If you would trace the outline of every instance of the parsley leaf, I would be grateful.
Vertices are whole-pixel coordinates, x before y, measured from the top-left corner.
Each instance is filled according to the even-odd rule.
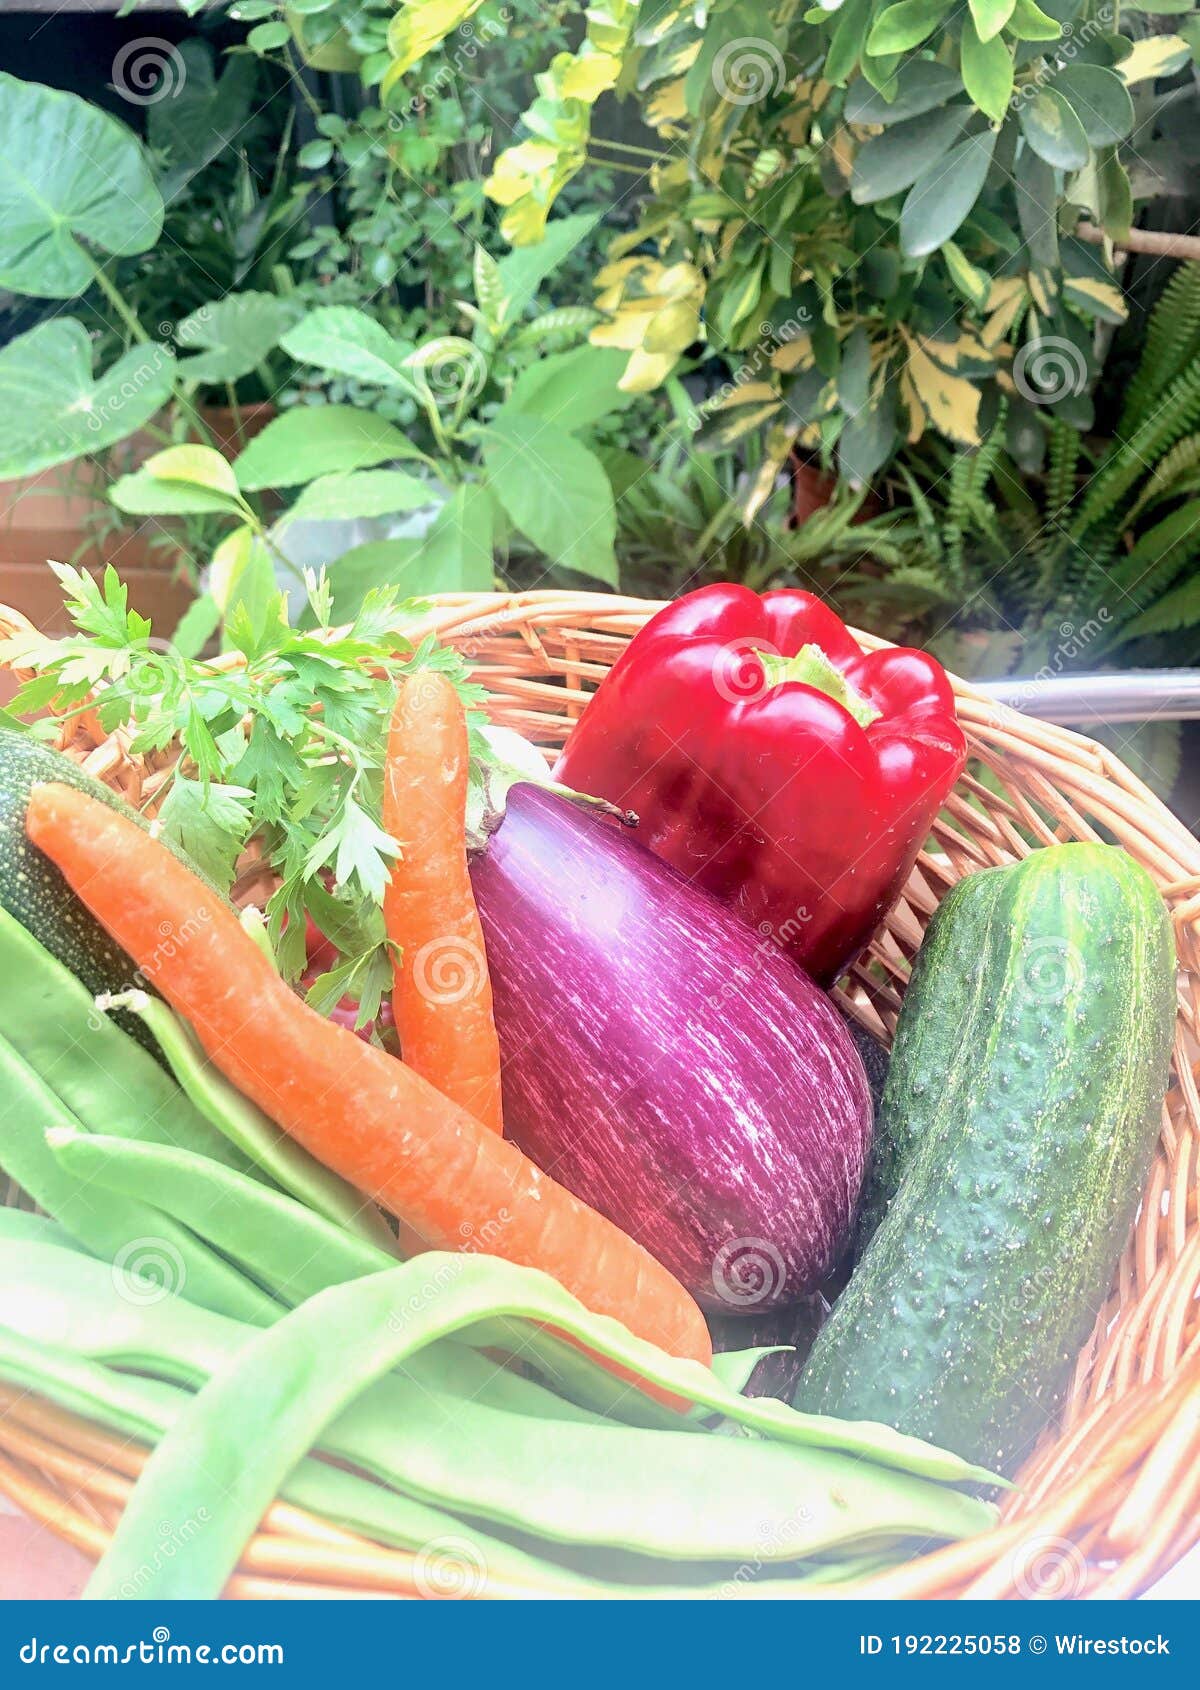
[[[369,592],[350,625],[332,627],[330,591],[324,573],[305,576],[311,627],[289,627],[282,594],[255,609],[240,601],[224,627],[225,656],[207,661],[153,639],[149,622],[128,608],[127,589],[111,568],[99,584],[84,571],[55,565],[75,631],[62,641],[27,632],[0,644],[5,658],[34,673],[11,704],[14,714],[47,713],[27,730],[43,734],[84,708],[96,709],[104,731],[125,730],[133,754],[180,749],[178,761],[156,775],[160,825],[216,884],[229,888],[248,840],[254,839],[280,882],[268,905],[269,930],[284,976],[294,980],[305,970],[305,916],[310,915],[338,948],[338,963],[318,984],[322,1004],[333,991],[359,999],[361,1023],[374,1019],[392,977],[380,906],[397,846],[381,826],[382,777],[391,709],[399,680],[416,669],[435,668],[449,675],[468,708],[473,754],[486,753],[474,708],[485,692],[469,682],[462,657],[428,637],[416,644],[407,635],[426,607],[385,588]]]

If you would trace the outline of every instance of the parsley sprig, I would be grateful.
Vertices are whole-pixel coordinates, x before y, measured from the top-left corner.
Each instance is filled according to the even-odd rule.
[[[94,707],[105,732],[125,728],[134,755],[181,745],[182,755],[154,789],[160,825],[219,886],[231,887],[238,859],[253,838],[280,882],[268,905],[269,930],[284,977],[297,979],[305,965],[305,914],[309,914],[339,951],[337,965],[313,984],[309,997],[323,1011],[347,995],[358,1001],[360,1023],[373,1019],[392,976],[380,905],[396,847],[381,825],[382,778],[390,714],[399,678],[420,668],[438,668],[450,676],[469,708],[483,698],[483,690],[468,683],[462,658],[428,638],[414,645],[407,635],[424,607],[388,588],[369,592],[352,624],[334,627],[329,586],[324,575],[307,574],[306,627],[290,627],[282,594],[255,611],[241,601],[225,625],[225,654],[216,660],[193,659],[152,642],[150,622],[129,608],[127,589],[110,566],[100,584],[83,570],[54,564],[75,632],[62,640],[26,633],[0,643],[4,661],[34,672],[11,703],[13,714],[47,713],[30,730],[46,734],[80,711]],[[472,713],[473,750],[482,747]]]

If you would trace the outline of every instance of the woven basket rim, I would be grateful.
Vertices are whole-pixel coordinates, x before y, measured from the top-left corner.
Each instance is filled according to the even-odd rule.
[[[1027,717],[951,675],[959,715],[974,757],[1002,781],[999,794],[967,772],[948,805],[936,852],[923,852],[909,885],[868,957],[838,991],[854,1014],[887,1037],[924,921],[960,874],[1064,837],[1097,837],[1097,826],[1111,831],[1152,872],[1173,919],[1181,962],[1175,1061],[1159,1152],[1114,1290],[1082,1355],[1064,1416],[1028,1464],[995,1532],[939,1550],[854,1588],[862,1596],[1131,1595],[1141,1591],[1200,1539],[1200,1463],[1190,1458],[1200,1433],[1200,1105],[1196,1077],[1200,1038],[1200,842],[1115,754],[1080,732]],[[632,633],[666,601],[566,590],[433,595],[409,637],[433,636],[463,651],[496,719],[556,746],[586,706],[591,688]],[[13,1393],[0,1386],[0,1489],[91,1556],[102,1550],[133,1478],[127,1444],[42,1403],[13,1408]],[[365,1539],[331,1545],[326,1524],[287,1510],[255,1538],[226,1594],[412,1595],[411,1567]],[[154,778],[118,735],[103,736],[94,718],[82,717],[68,749],[111,785]],[[1071,1589],[1048,1588],[1038,1559],[1047,1544],[1058,1583],[1065,1565]],[[0,606],[0,631],[30,627],[24,616]],[[854,629],[864,650],[886,649],[890,642]],[[515,1596],[529,1592],[497,1588],[489,1594]]]

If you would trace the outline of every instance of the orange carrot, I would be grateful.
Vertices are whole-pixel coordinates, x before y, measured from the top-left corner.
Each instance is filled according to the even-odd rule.
[[[500,1058],[482,930],[469,878],[464,836],[468,772],[468,742],[465,710],[451,681],[438,671],[423,671],[402,681],[392,716],[383,797],[383,827],[401,847],[383,903],[387,933],[399,951],[394,964],[393,1012],[405,1063],[491,1129],[502,1132]]]
[[[76,894],[166,999],[189,1021],[217,1069],[313,1154],[409,1224],[436,1249],[480,1251],[547,1271],[594,1312],[615,1317],[636,1334],[679,1356],[710,1363],[711,1349],[701,1311],[674,1277],[639,1245],[544,1174],[516,1148],[391,1056],[321,1017],[288,988],[231,910],[157,840],[100,800],[57,783],[34,788],[25,818],[28,836],[59,868]]]

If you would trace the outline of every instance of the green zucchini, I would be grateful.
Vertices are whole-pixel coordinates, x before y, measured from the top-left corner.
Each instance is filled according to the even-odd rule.
[[[1072,844],[1038,850],[1018,865],[972,874],[951,890],[930,922],[899,1020],[880,1116],[880,1144],[866,1201],[886,1213],[810,1355],[795,1401],[803,1410],[883,1422],[1004,1473],[1015,1471],[1060,1403],[1079,1350],[1094,1325],[1133,1221],[1157,1141],[1175,1022],[1174,948],[1167,910],[1148,875],[1124,852],[1104,845]]]
[[[0,728],[0,905],[25,927],[57,961],[73,973],[93,996],[130,987],[133,965],[75,896],[56,867],[27,840],[24,818],[31,788],[51,780],[73,786],[115,807],[119,802],[111,791],[87,775],[70,759],[21,732]],[[135,1037],[136,1018],[128,1018],[124,1025]]]
[[[135,967],[70,889],[59,870],[27,840],[24,826],[29,793],[35,785],[56,781],[82,790],[145,826],[145,820],[106,787],[82,771],[73,761],[22,732],[0,727],[0,906],[15,918],[61,964],[80,980],[92,996],[119,993],[144,982],[135,978]],[[123,1011],[115,1017],[123,1030],[157,1056],[157,1046],[141,1018]],[[188,861],[180,851],[164,840],[181,860]]]

